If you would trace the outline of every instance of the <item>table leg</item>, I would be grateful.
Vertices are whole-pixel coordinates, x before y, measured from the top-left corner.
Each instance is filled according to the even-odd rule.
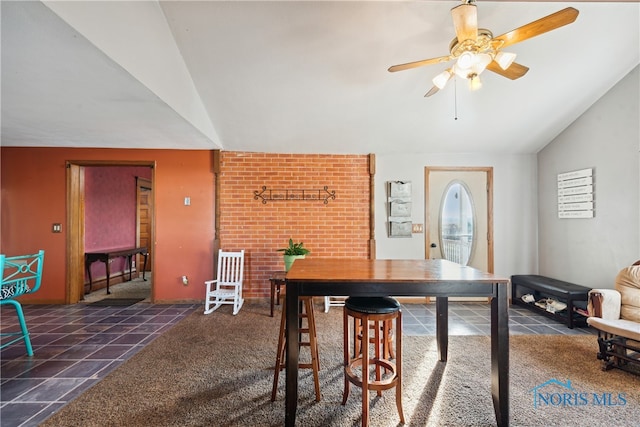
[[[144,258],[143,269],[142,278],[143,276],[143,281],[146,281],[145,275],[146,271],[147,262],[148,252],[146,252],[142,254]]]
[[[89,280],[89,289],[87,293],[86,291],[86,294],[91,293],[92,289],[92,283],[91,266],[92,262],[88,262],[86,258],[85,259],[85,265],[86,270]]]
[[[274,280],[270,280],[270,317],[273,317],[274,313],[274,298],[276,285]]]
[[[110,277],[110,260],[108,257],[105,263],[106,267],[106,284],[107,294],[111,294],[110,289],[109,291]]]
[[[299,314],[299,294],[297,284],[287,284],[286,303],[285,309],[286,313],[286,332],[287,336],[286,349],[286,386],[285,409],[285,425],[289,427],[294,427],[296,418],[298,391],[298,372],[299,350],[299,326],[298,322]]]
[[[277,282],[276,285],[276,299],[275,303],[276,305],[280,305],[281,287],[282,283],[281,282]]]
[[[128,261],[129,269],[130,274],[129,281],[132,281],[132,260],[133,256],[131,253],[128,257]]]
[[[498,427],[507,427],[509,424],[509,339],[508,316],[508,306],[507,287],[496,284],[496,297],[492,298],[491,303],[491,388],[495,414]]]
[[[436,297],[436,332],[438,352],[440,361],[445,362],[447,361],[448,349],[448,297]]]

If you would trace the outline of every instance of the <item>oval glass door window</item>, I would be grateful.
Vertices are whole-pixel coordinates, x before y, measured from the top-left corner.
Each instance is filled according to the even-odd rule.
[[[443,194],[441,205],[439,223],[439,228],[440,246],[443,258],[463,265],[467,265],[472,256],[475,238],[475,216],[472,197],[464,182],[457,180],[453,180],[447,187]]]

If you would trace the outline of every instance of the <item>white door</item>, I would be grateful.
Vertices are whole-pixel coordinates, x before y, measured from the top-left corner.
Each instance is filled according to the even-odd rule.
[[[452,167],[425,167],[426,214],[425,253],[428,258],[446,258],[493,274],[492,209],[492,168]],[[451,206],[456,206],[461,217],[453,219]],[[449,238],[450,234],[456,237]]]

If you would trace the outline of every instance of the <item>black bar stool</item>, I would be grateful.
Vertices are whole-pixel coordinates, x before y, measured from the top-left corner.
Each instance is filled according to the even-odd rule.
[[[382,391],[396,387],[396,404],[400,418],[400,422],[404,424],[404,417],[402,408],[401,353],[401,330],[402,326],[400,305],[395,299],[388,297],[350,297],[345,302],[343,319],[344,333],[344,357],[345,385],[342,404],[346,404],[351,384],[362,388],[362,426],[369,426],[369,391],[374,390],[380,396]],[[389,349],[384,348],[389,342],[384,336],[389,324],[395,320],[395,358],[391,362]],[[350,338],[349,317],[354,318],[354,355],[349,354]],[[370,354],[369,343],[373,343],[373,354]],[[372,340],[369,336],[372,328],[374,336]]]

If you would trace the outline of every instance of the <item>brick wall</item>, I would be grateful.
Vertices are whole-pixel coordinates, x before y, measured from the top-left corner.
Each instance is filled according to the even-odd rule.
[[[307,257],[346,257],[369,258],[370,192],[369,155],[313,155],[230,152],[222,151],[220,163],[220,210],[220,248],[227,250],[245,249],[245,298],[265,297],[269,295],[269,278],[271,271],[284,270],[283,253],[276,250],[286,246],[290,237],[297,242],[302,241],[311,252]],[[263,186],[273,189],[321,189],[326,185],[329,191],[335,191],[336,198],[325,204],[321,201],[283,200],[263,202],[254,198],[254,191],[260,191]]]

